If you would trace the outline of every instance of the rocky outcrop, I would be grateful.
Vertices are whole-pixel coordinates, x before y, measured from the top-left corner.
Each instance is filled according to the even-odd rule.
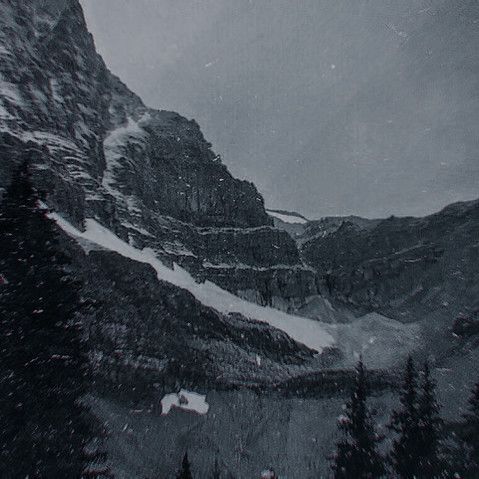
[[[295,311],[305,303],[306,299],[318,293],[315,271],[302,264],[296,244],[286,232],[269,227],[248,230],[228,229],[202,230],[200,235],[202,247],[201,255],[203,259],[201,273],[205,279],[211,280],[230,292],[248,300],[266,306],[271,306],[286,311]]]
[[[300,264],[299,252],[294,242],[289,235],[277,229],[266,227],[245,230],[237,229],[225,229],[201,230],[200,234],[203,251],[211,263],[216,264],[227,263],[260,267],[272,267],[279,264],[286,266],[294,266]]]
[[[100,203],[112,205],[118,220],[144,210],[200,225],[252,227],[273,224],[264,211],[263,200],[251,183],[234,179],[211,149],[211,144],[205,140],[196,122],[188,120],[175,113],[150,109],[117,78],[109,72],[100,56],[96,53],[92,37],[88,32],[78,1],[60,2],[51,0],[35,2],[1,2],[1,78],[0,89],[2,105],[0,112],[2,130],[26,142],[30,141],[49,149],[50,161],[44,164],[49,175],[55,174],[66,184],[81,184],[84,196],[72,199],[82,204],[85,216],[98,211]],[[67,210],[55,190],[49,190],[52,202],[62,210]],[[65,211],[75,219],[76,211]],[[3,185],[8,179],[8,175],[2,178]]]
[[[307,268],[301,265],[292,267],[259,268],[223,265],[208,265],[205,269],[206,277],[212,281],[220,285],[225,289],[247,300],[265,306],[270,306],[284,311],[297,313],[310,297],[318,296],[318,288],[316,282],[316,273],[311,268]]]
[[[46,192],[46,202],[78,226],[87,218],[94,217],[122,238],[134,242],[138,247],[152,247],[167,264],[179,263],[201,279],[210,279],[231,291],[264,304],[273,304],[285,309],[295,308],[305,296],[315,292],[314,272],[302,265],[296,246],[285,233],[270,228],[274,221],[265,212],[263,199],[251,183],[233,178],[203,136],[197,123],[175,113],[150,109],[116,77],[111,74],[96,51],[92,36],[88,33],[79,1],[43,0],[36,2],[1,0],[0,99],[0,188],[7,186],[16,164],[27,158],[35,164],[34,177],[39,189]]]
[[[297,240],[301,244],[314,239],[324,237],[336,232],[340,228],[345,226],[354,227],[364,230],[372,230],[381,220],[361,218],[361,217],[351,215],[342,217],[340,216],[325,217],[318,220],[310,221],[305,225],[302,233],[298,236]]]
[[[479,334],[479,310],[477,310],[469,313],[470,314],[461,313],[455,320],[453,324],[452,330],[455,335],[461,338],[468,338]]]

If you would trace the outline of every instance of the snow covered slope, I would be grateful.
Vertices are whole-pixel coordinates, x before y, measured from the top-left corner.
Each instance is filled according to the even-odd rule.
[[[376,314],[370,314],[345,324],[327,324],[323,322],[289,314],[270,307],[264,307],[242,299],[222,289],[210,281],[199,283],[183,268],[174,263],[171,269],[159,260],[154,250],[150,248],[138,249],[119,238],[106,228],[93,219],[87,219],[85,232],[79,230],[56,213],[50,215],[67,234],[79,241],[87,251],[97,248],[113,251],[127,258],[153,266],[158,278],[188,291],[204,305],[226,315],[238,313],[249,319],[263,322],[286,333],[289,337],[320,353],[327,348],[337,347],[343,354],[343,359],[338,365],[352,367],[361,354],[369,367],[382,369],[401,363],[411,350],[420,348],[423,343],[420,326],[416,324],[405,325],[395,320]]]
[[[290,315],[281,311],[246,301],[222,289],[210,281],[199,283],[184,269],[174,263],[173,269],[168,268],[157,257],[154,251],[149,248],[139,250],[119,238],[106,228],[93,219],[86,219],[86,228],[84,232],[77,229],[59,215],[53,213],[51,216],[64,231],[73,237],[82,240],[86,240],[103,248],[114,251],[121,255],[134,260],[151,265],[157,273],[159,279],[189,291],[203,304],[225,314],[239,313],[248,318],[268,323],[272,326],[285,332],[293,339],[319,352],[326,348],[334,345],[334,339],[326,330],[326,326],[319,322],[306,318]]]
[[[162,411],[162,415],[166,415],[170,412],[172,408],[176,408],[192,412],[203,415],[208,413],[209,406],[206,400],[206,396],[197,393],[182,389],[177,393],[166,394],[161,401]]]

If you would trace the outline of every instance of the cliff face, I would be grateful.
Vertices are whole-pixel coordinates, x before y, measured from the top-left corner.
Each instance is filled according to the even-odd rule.
[[[287,234],[270,228],[272,220],[265,211],[263,199],[251,183],[233,178],[204,138],[197,123],[175,113],[150,109],[116,77],[111,74],[96,51],[93,39],[88,32],[79,2],[75,0],[65,2],[45,0],[35,2],[2,0],[0,4],[0,139],[0,189],[8,184],[15,166],[26,157],[33,159],[36,184],[47,194],[46,203],[79,226],[88,218],[95,218],[118,235],[143,247],[153,247],[166,262],[176,262],[188,268],[200,279],[211,279],[231,291],[266,304],[276,304],[283,309],[294,309],[304,296],[302,289],[306,282],[308,293],[316,294],[313,272],[302,264],[296,247]],[[288,291],[278,285],[278,277],[288,284]],[[261,281],[255,277],[256,268],[261,268]],[[226,265],[229,273],[227,278],[220,270]],[[299,282],[292,284],[299,275]]]
[[[380,221],[353,222],[345,220],[338,226],[321,234],[313,235],[302,244],[302,255],[306,262],[316,269],[321,277],[321,288],[337,301],[361,313],[375,311],[402,321],[416,321],[433,314],[449,318],[450,323],[459,312],[473,312],[479,306],[478,301],[479,215],[479,201],[452,204],[436,214],[423,218],[391,218]]]
[[[251,183],[234,179],[220,162],[203,136],[197,124],[171,112],[153,110],[145,107],[141,100],[109,72],[100,56],[96,53],[93,40],[86,27],[80,5],[77,1],[61,2],[16,2],[2,1],[1,72],[2,107],[0,111],[3,131],[46,148],[50,157],[45,175],[55,174],[65,183],[79,184],[85,194],[74,193],[68,213],[78,222],[80,209],[86,216],[101,209],[114,210],[113,219],[121,220],[147,209],[150,214],[166,215],[199,225],[251,227],[272,224],[264,210],[262,198]],[[61,210],[67,209],[61,198],[48,188],[54,201]],[[3,185],[8,176],[2,175]]]
[[[275,229],[254,184],[233,178],[205,140],[197,123],[172,112],[152,110],[108,70],[89,35],[79,0],[0,1],[0,192],[9,184],[14,170],[24,160],[31,162],[33,177],[48,206],[81,230],[92,218],[137,250],[149,249],[167,266],[182,265],[199,282],[211,280],[236,295],[285,310],[294,309],[308,295],[316,293],[315,272],[302,264],[295,242],[284,232]],[[287,373],[289,366],[311,362],[313,352],[266,323],[251,322],[248,317],[220,313],[194,299],[186,290],[158,281],[149,270],[117,255],[97,251],[87,255],[79,248],[72,252],[91,299],[105,305],[91,322],[88,331],[95,347],[98,371],[127,381],[165,382],[195,380],[197,384],[241,382],[255,384]],[[255,355],[263,357],[263,369],[259,372]]]

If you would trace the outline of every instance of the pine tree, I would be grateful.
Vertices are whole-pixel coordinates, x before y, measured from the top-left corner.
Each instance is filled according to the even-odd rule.
[[[355,386],[350,399],[346,407],[346,415],[340,422],[339,427],[345,433],[346,437],[338,443],[334,462],[332,467],[335,479],[376,479],[382,476],[385,472],[383,461],[377,450],[378,436],[375,431],[372,419],[366,403],[367,396],[366,373],[361,359],[357,365]]]
[[[418,442],[417,455],[419,458],[419,463],[420,477],[426,479],[432,479],[438,476],[442,468],[440,457],[440,441],[443,427],[443,423],[439,415],[440,408],[435,396],[435,384],[430,375],[429,363],[425,362],[421,392],[418,399]]]
[[[216,456],[214,463],[214,466],[212,475],[212,479],[220,479],[221,475],[218,459]]]
[[[465,478],[470,479],[479,477],[479,381],[473,389],[472,394],[469,400],[469,409],[463,416],[463,422],[461,425],[461,436],[464,442],[466,455]]]
[[[0,217],[0,273],[4,279],[0,287],[0,350],[2,359],[0,367],[0,409],[3,420],[0,429],[0,477],[5,479],[21,477],[42,478],[80,477],[85,465],[84,447],[90,439],[89,424],[85,409],[79,401],[86,389],[87,359],[76,312],[80,304],[78,285],[64,272],[69,262],[60,249],[56,225],[39,206],[38,197],[31,183],[26,162],[16,174],[1,204]]]
[[[192,479],[192,477],[190,465],[187,452],[186,452],[183,458],[181,468],[177,476],[177,479]]]
[[[390,429],[398,434],[398,438],[394,440],[392,450],[390,454],[390,460],[394,470],[401,479],[413,479],[419,477],[420,467],[420,457],[418,453],[419,438],[418,419],[417,374],[412,357],[408,357],[407,364],[400,396],[401,409],[393,412]]]

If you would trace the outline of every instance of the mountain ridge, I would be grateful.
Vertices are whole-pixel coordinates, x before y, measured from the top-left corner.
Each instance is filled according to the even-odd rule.
[[[371,403],[382,412],[392,404],[390,389],[396,387],[395,368],[412,352],[422,358],[434,353],[441,364],[467,369],[467,353],[476,354],[473,331],[466,319],[453,330],[465,335],[457,340],[451,328],[454,312],[467,304],[455,299],[477,297],[477,204],[452,207],[432,219],[365,220],[356,217],[304,223],[294,239],[267,215],[262,197],[251,183],[234,179],[207,143],[197,123],[175,113],[150,109],[110,71],[96,51],[78,0],[0,1],[0,188],[8,185],[17,166],[28,160],[49,216],[56,219],[62,244],[72,260],[71,270],[83,284],[82,297],[95,308],[82,318],[95,377],[88,403],[110,432],[106,441],[116,478],[171,476],[176,466],[178,452],[188,449],[200,474],[205,478],[215,455],[225,459],[241,477],[253,477],[266,460],[293,474],[326,473],[328,449],[335,438],[336,419],[353,379],[352,367],[361,354],[370,369],[375,395]],[[186,389],[206,394],[208,413],[196,415],[176,409],[162,415],[161,398]],[[463,277],[456,288],[455,261],[464,259]],[[426,302],[416,289],[421,281],[433,291]],[[444,265],[444,290],[432,279]],[[438,306],[426,317],[419,316],[430,306]],[[450,308],[435,303],[451,300]],[[300,332],[298,324],[309,325]],[[426,239],[417,246],[418,236]]]
[[[18,165],[26,160],[30,162],[35,184],[45,195],[43,199],[46,205],[82,231],[90,221],[96,221],[122,241],[138,250],[151,249],[159,260],[174,271],[175,263],[189,272],[200,285],[209,279],[231,292],[263,306],[272,306],[280,297],[284,311],[293,303],[301,302],[307,291],[317,294],[313,271],[302,264],[296,246],[287,234],[273,228],[271,220],[265,212],[263,200],[252,183],[233,178],[205,140],[197,123],[176,113],[150,109],[117,77],[111,74],[97,52],[78,0],[72,0],[67,4],[51,0],[36,2],[1,0],[0,5],[1,14],[0,113],[0,187],[5,188]],[[223,350],[224,364],[230,363],[237,349],[246,365],[250,360],[248,338],[234,335],[234,347]],[[129,297],[130,303],[124,306],[140,325],[142,320],[135,297]],[[239,315],[227,319],[233,330],[244,329],[248,319]],[[311,350],[304,356],[304,346],[292,341],[292,358],[311,358]],[[108,341],[101,340],[99,348],[117,342],[120,349],[130,346],[121,343],[121,336],[107,334]],[[122,329],[111,313],[97,321],[112,325],[114,332]],[[106,267],[111,262],[106,251],[95,255],[103,259]],[[206,356],[214,357],[224,347],[218,344]],[[126,280],[119,262],[118,287]],[[276,356],[274,368],[287,360]],[[265,324],[266,329],[274,336],[279,332]],[[185,290],[176,293],[187,303]],[[193,343],[194,330],[186,334]],[[251,379],[254,383],[255,366],[250,371]],[[271,348],[282,349],[281,340]],[[142,355],[141,348],[136,348],[138,357]],[[74,255],[84,256],[77,248]],[[154,305],[149,298],[147,302],[153,310]],[[179,306],[171,303],[172,312]]]

